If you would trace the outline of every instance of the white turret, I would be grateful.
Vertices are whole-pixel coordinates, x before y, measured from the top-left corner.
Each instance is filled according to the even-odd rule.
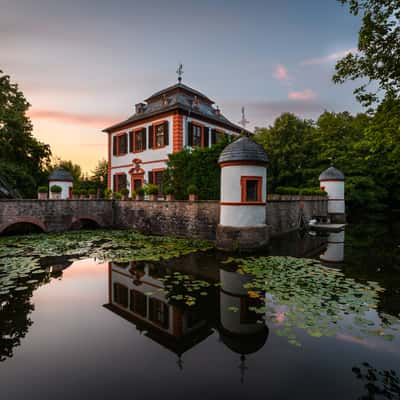
[[[344,260],[344,251],[345,231],[343,230],[339,232],[333,232],[329,233],[327,244],[327,247],[324,253],[320,255],[320,260],[327,263],[342,263]]]
[[[326,191],[328,195],[328,213],[330,217],[332,222],[345,223],[345,211],[344,180],[345,178],[343,173],[339,170],[331,166],[323,172],[321,174],[319,177],[320,184],[320,188]]]
[[[263,147],[256,143],[248,137],[242,137],[226,147],[220,156],[218,161],[221,168],[221,187],[220,220],[217,232],[217,244],[220,248],[229,249],[237,247],[243,249],[250,249],[263,246],[268,242],[268,231],[266,223],[266,207],[267,165],[268,159]]]

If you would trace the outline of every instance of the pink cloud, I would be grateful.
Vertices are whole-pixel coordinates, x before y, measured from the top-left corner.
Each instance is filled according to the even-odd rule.
[[[273,75],[274,78],[278,80],[287,80],[289,77],[287,68],[283,65],[281,64],[277,64],[279,65],[276,65]]]
[[[87,125],[99,128],[103,128],[112,124],[122,119],[120,116],[103,116],[86,114],[82,114],[72,113],[60,111],[56,111],[41,109],[32,109],[27,113],[32,119],[51,120],[65,124]]]
[[[292,91],[288,93],[288,98],[291,100],[300,101],[304,101],[313,100],[317,98],[317,93],[316,93],[310,89],[306,89],[302,91]]]
[[[349,49],[329,54],[326,56],[318,58],[314,58],[305,60],[301,62],[301,65],[315,65],[327,63],[338,60],[338,59],[343,57],[350,53],[358,53],[358,49],[356,48],[351,48]]]

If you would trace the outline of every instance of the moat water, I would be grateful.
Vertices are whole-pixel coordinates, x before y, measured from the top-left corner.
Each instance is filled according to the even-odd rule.
[[[247,261],[234,260],[235,256],[208,250],[157,261],[142,255],[136,259],[75,256],[72,243],[64,244],[58,254],[47,255],[36,269],[26,269],[18,275],[15,271],[21,261],[15,261],[9,248],[18,255],[22,246],[28,246],[32,253],[41,251],[34,241],[19,245],[20,238],[0,244],[0,274],[4,286],[0,290],[0,377],[1,399],[13,400],[22,399],[238,399],[257,398],[280,399],[400,399],[400,222],[348,225],[345,232],[330,234],[292,234],[273,241],[268,249]],[[282,256],[301,257],[301,265],[289,258],[288,264]],[[272,261],[265,256],[278,256],[275,266],[264,266]],[[275,269],[276,273],[264,273],[267,268]]]

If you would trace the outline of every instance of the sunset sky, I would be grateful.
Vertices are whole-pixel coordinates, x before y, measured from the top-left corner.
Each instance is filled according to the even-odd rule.
[[[106,157],[106,135],[100,130],[133,114],[134,105],[155,92],[176,82],[175,70],[181,61],[184,66],[183,82],[212,98],[228,118],[235,122],[240,120],[240,108],[244,104],[251,127],[268,125],[282,112],[289,111],[306,118],[315,118],[324,110],[357,112],[362,110],[352,96],[353,84],[335,85],[331,81],[335,60],[356,47],[359,19],[349,15],[348,9],[335,0],[245,0],[185,0],[67,0],[0,0],[0,69],[18,83],[32,106],[30,113],[34,126],[34,134],[41,140],[51,145],[54,155],[80,164],[85,171],[90,171],[100,158]]]

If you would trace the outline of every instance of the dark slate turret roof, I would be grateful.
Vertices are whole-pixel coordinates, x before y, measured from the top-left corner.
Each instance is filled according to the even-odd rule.
[[[69,172],[62,168],[57,168],[50,174],[48,179],[54,181],[60,180],[63,181],[73,181],[73,177],[72,176]]]
[[[263,147],[255,142],[247,136],[243,136],[237,140],[227,146],[219,156],[218,163],[222,163],[236,161],[255,161],[263,163],[268,163],[268,157]]]
[[[339,170],[332,166],[331,166],[320,174],[319,179],[320,180],[344,180],[344,174]]]

